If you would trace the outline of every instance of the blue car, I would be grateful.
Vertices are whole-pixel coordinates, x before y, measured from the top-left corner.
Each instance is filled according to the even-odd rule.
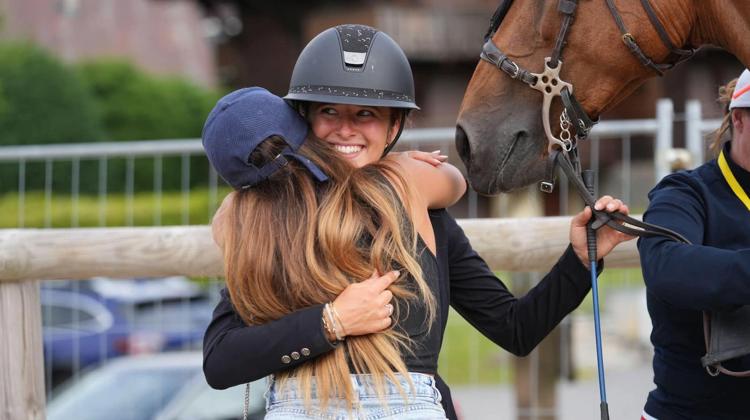
[[[214,303],[197,285],[182,276],[162,279],[117,280],[107,279],[97,279],[79,282],[47,282],[41,289],[45,366],[50,371],[73,372],[87,366],[97,364],[120,355],[200,348],[204,331],[210,320]]]

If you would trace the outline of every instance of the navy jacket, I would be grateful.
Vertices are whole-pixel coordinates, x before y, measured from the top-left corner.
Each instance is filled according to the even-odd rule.
[[[750,417],[750,379],[720,375],[712,378],[702,367],[700,359],[706,353],[702,323],[702,311],[726,309],[750,304],[750,212],[734,194],[723,177],[715,159],[694,170],[677,173],[664,178],[649,194],[650,204],[644,216],[645,221],[666,227],[684,235],[693,245],[682,244],[660,238],[641,238],[638,243],[644,277],[647,288],[647,303],[653,326],[651,338],[655,351],[653,362],[655,388],[648,397],[644,411],[659,419],[733,419]],[[730,161],[728,145],[723,151],[734,175],[746,191],[750,193],[750,173]],[[733,370],[750,370],[750,356],[724,364]]]
[[[526,355],[570,312],[578,306],[590,289],[590,274],[569,246],[557,263],[538,285],[521,298],[516,298],[494,274],[473,249],[463,231],[446,210],[431,210],[430,216],[436,239],[440,290],[435,291],[439,305],[440,340],[447,324],[449,304],[483,334],[498,345],[516,355]],[[224,290],[204,338],[204,371],[207,381],[212,387],[222,389],[261,378],[272,373],[293,367],[332,349],[321,324],[322,305],[313,306],[264,325],[250,327],[244,324],[234,311]],[[456,418],[448,388],[438,376],[438,387],[443,397],[443,403],[449,418]]]

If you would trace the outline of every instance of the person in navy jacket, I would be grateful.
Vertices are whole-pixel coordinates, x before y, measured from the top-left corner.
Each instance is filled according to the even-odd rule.
[[[414,102],[414,85],[408,61],[398,45],[384,33],[362,25],[343,25],[324,31],[311,41],[300,54],[286,99],[292,102],[307,119],[316,136],[334,145],[357,168],[376,161],[392,148],[400,133],[408,110],[419,109]],[[437,323],[437,350],[441,346],[450,306],[483,334],[501,347],[517,355],[527,355],[569,313],[579,305],[590,289],[585,227],[591,212],[587,208],[571,221],[571,243],[541,282],[523,297],[515,297],[473,249],[462,229],[444,208],[428,211],[436,242],[437,290],[433,290],[438,304]],[[221,389],[252,381],[296,366],[333,349],[335,344],[326,333],[322,324],[322,309],[320,305],[297,311],[265,325],[247,326],[238,315],[224,289],[204,338],[204,373],[210,386]],[[609,228],[599,230],[599,258],[603,258],[619,243],[630,238]],[[436,373],[435,378],[446,414],[451,419],[457,418],[447,386]],[[597,201],[597,210],[628,212],[628,208],[619,200],[606,196]],[[418,159],[439,165],[441,156],[408,152]],[[378,68],[365,66],[362,60],[376,60]],[[221,223],[214,219],[214,229]]]
[[[655,388],[648,396],[643,415],[644,419],[736,419],[749,417],[750,379],[724,375],[712,376],[702,367],[701,358],[707,353],[704,338],[702,311],[719,311],[750,304],[750,159],[750,71],[745,70],[739,78],[720,89],[720,101],[725,107],[726,115],[712,147],[718,157],[693,170],[672,174],[664,178],[649,194],[650,204],[644,216],[645,221],[677,231],[692,243],[684,244],[661,238],[641,238],[638,243],[643,273],[647,288],[647,304],[653,327],[651,338],[655,351],[653,362]],[[746,355],[724,364],[729,370],[742,371],[750,369],[750,356]]]

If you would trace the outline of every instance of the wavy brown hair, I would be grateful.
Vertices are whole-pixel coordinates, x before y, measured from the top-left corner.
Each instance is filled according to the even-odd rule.
[[[717,157],[724,143],[731,140],[733,133],[732,123],[731,118],[732,112],[729,108],[735,88],[738,79],[734,79],[719,88],[719,94],[717,100],[724,112],[724,115],[720,127],[711,135],[713,139],[709,149]]]
[[[243,191],[238,191],[227,213],[224,248],[225,273],[231,300],[241,318],[249,325],[265,324],[300,309],[333,301],[349,284],[369,278],[376,269],[380,274],[401,269],[401,277],[388,289],[393,292],[395,311],[404,310],[409,299],[417,299],[426,303],[429,326],[435,315],[435,299],[424,280],[420,266],[416,259],[417,234],[410,220],[411,207],[405,197],[410,197],[408,185],[394,167],[395,163],[383,161],[356,170],[343,160],[331,146],[321,140],[309,138],[299,151],[322,169],[331,179],[326,183],[317,183],[305,168],[294,160],[263,182]],[[332,351],[291,370],[275,374],[279,387],[283,389],[289,377],[296,376],[307,406],[312,401],[311,386],[314,377],[323,409],[331,398],[343,398],[351,409],[354,398],[349,373],[367,373],[372,375],[377,393],[382,399],[386,377],[397,383],[394,372],[407,374],[401,352],[408,351],[409,339],[392,329],[378,333],[349,337]],[[270,161],[286,145],[281,138],[271,137],[256,149],[250,160],[257,164]]]

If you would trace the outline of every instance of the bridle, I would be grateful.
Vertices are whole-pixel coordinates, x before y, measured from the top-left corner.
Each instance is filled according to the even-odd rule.
[[[582,178],[577,146],[578,141],[586,139],[599,118],[593,119],[588,115],[574,95],[572,84],[562,80],[559,75],[562,65],[562,54],[568,32],[573,22],[578,4],[578,0],[558,0],[558,10],[562,16],[562,24],[554,45],[551,56],[545,58],[545,67],[542,73],[533,73],[521,67],[498,48],[492,40],[514,0],[503,0],[491,18],[489,27],[484,37],[484,44],[480,55],[481,59],[492,64],[512,78],[518,80],[543,94],[542,119],[545,133],[548,143],[548,157],[545,178],[540,185],[541,190],[548,193],[553,192],[555,167],[559,166],[574,185],[585,203],[593,209],[595,201],[593,194]],[[621,39],[642,64],[660,75],[678,63],[691,57],[696,50],[675,48],[666,31],[656,15],[648,0],[640,0],[649,18],[656,29],[662,41],[676,60],[666,64],[657,64],[642,51],[632,34],[628,32],[617,9],[612,0],[605,0],[610,11],[622,35]],[[621,214],[593,211],[596,218],[594,225],[595,229],[605,224],[621,232],[635,236],[665,236],[680,242],[689,243],[682,235],[665,228],[648,224]],[[560,129],[559,138],[553,135],[550,123],[550,110],[553,99],[558,96],[562,99],[563,110],[559,117]],[[636,227],[627,226],[622,223]]]
[[[578,4],[578,0],[559,0],[558,9],[562,16],[562,23],[551,56],[545,58],[545,67],[543,73],[533,73],[524,69],[511,59],[496,46],[492,40],[514,0],[503,0],[491,18],[489,27],[484,37],[484,43],[480,58],[494,65],[512,78],[520,81],[543,94],[543,120],[549,148],[556,146],[569,153],[575,146],[575,141],[587,137],[591,129],[598,121],[589,117],[573,94],[573,86],[559,77],[562,62],[561,58],[567,35],[573,22]],[[670,50],[670,57],[676,57],[675,61],[664,64],[657,64],[643,52],[633,36],[627,29],[618,10],[612,0],[605,0],[611,14],[621,33],[621,39],[635,57],[645,66],[655,71],[659,76],[677,64],[693,56],[696,49],[681,49],[674,46],[648,0],[641,0],[641,4],[664,45]],[[555,138],[552,134],[549,122],[549,110],[554,96],[560,96],[563,103],[563,112],[561,116],[561,131],[560,138]],[[576,131],[575,138],[570,136],[570,127]]]
[[[542,93],[543,97],[542,114],[543,125],[548,144],[548,154],[545,177],[540,186],[541,190],[548,193],[553,192],[555,167],[559,166],[574,185],[594,216],[587,226],[587,239],[589,262],[591,269],[597,361],[600,395],[601,420],[609,419],[604,380],[597,282],[595,273],[597,260],[596,230],[604,225],[629,235],[642,237],[661,236],[685,243],[690,242],[678,233],[662,227],[646,223],[617,212],[609,213],[595,210],[593,171],[581,171],[577,145],[579,141],[587,138],[591,129],[598,121],[589,117],[573,93],[573,85],[560,79],[562,51],[578,5],[577,0],[558,0],[558,10],[562,15],[562,23],[551,56],[544,59],[544,72],[534,73],[522,68],[499,49],[492,39],[512,4],[512,0],[503,0],[494,13],[490,23],[480,57],[515,79]],[[671,68],[674,64],[657,64],[645,54],[625,27],[621,17],[612,0],[606,0],[609,9],[622,35],[621,39],[641,62],[661,75],[664,70]],[[662,40],[672,53],[679,57],[675,63],[693,56],[693,50],[682,50],[674,47],[647,0],[640,0]],[[560,137],[553,136],[550,124],[550,110],[552,101],[557,95],[561,98],[563,109],[560,115]],[[571,128],[576,134],[571,135]]]
[[[594,210],[592,171],[581,171],[577,147],[578,141],[586,139],[598,119],[590,118],[573,94],[573,86],[559,77],[562,65],[561,57],[567,35],[574,18],[579,0],[558,0],[558,10],[562,15],[562,24],[550,57],[545,57],[545,67],[543,73],[533,73],[521,67],[498,48],[492,40],[514,0],[503,0],[491,18],[480,57],[507,74],[543,94],[542,119],[548,143],[547,167],[544,181],[539,185],[542,191],[549,193],[554,190],[554,170],[558,165],[573,184],[583,200],[593,211],[595,218],[590,227],[593,231],[605,225],[629,235],[645,237],[660,236],[690,245],[688,240],[678,233],[662,227],[646,223],[619,213],[607,213]],[[639,0],[662,42],[669,50],[668,62],[663,64],[657,63],[644,53],[631,33],[629,33],[613,0],[605,0],[609,10],[621,34],[621,40],[638,60],[660,76],[677,64],[692,57],[697,49],[685,49],[675,47],[648,0]],[[549,120],[551,103],[555,96],[562,98],[563,110],[560,116],[560,135],[557,139],[552,133]],[[732,376],[750,377],[750,371],[737,372],[725,368],[718,364],[704,366],[712,377],[722,373]],[[703,317],[705,342],[708,351],[712,323],[709,312],[704,311]],[[602,418],[609,418],[606,407],[602,412]],[[571,135],[571,128],[576,134]]]

